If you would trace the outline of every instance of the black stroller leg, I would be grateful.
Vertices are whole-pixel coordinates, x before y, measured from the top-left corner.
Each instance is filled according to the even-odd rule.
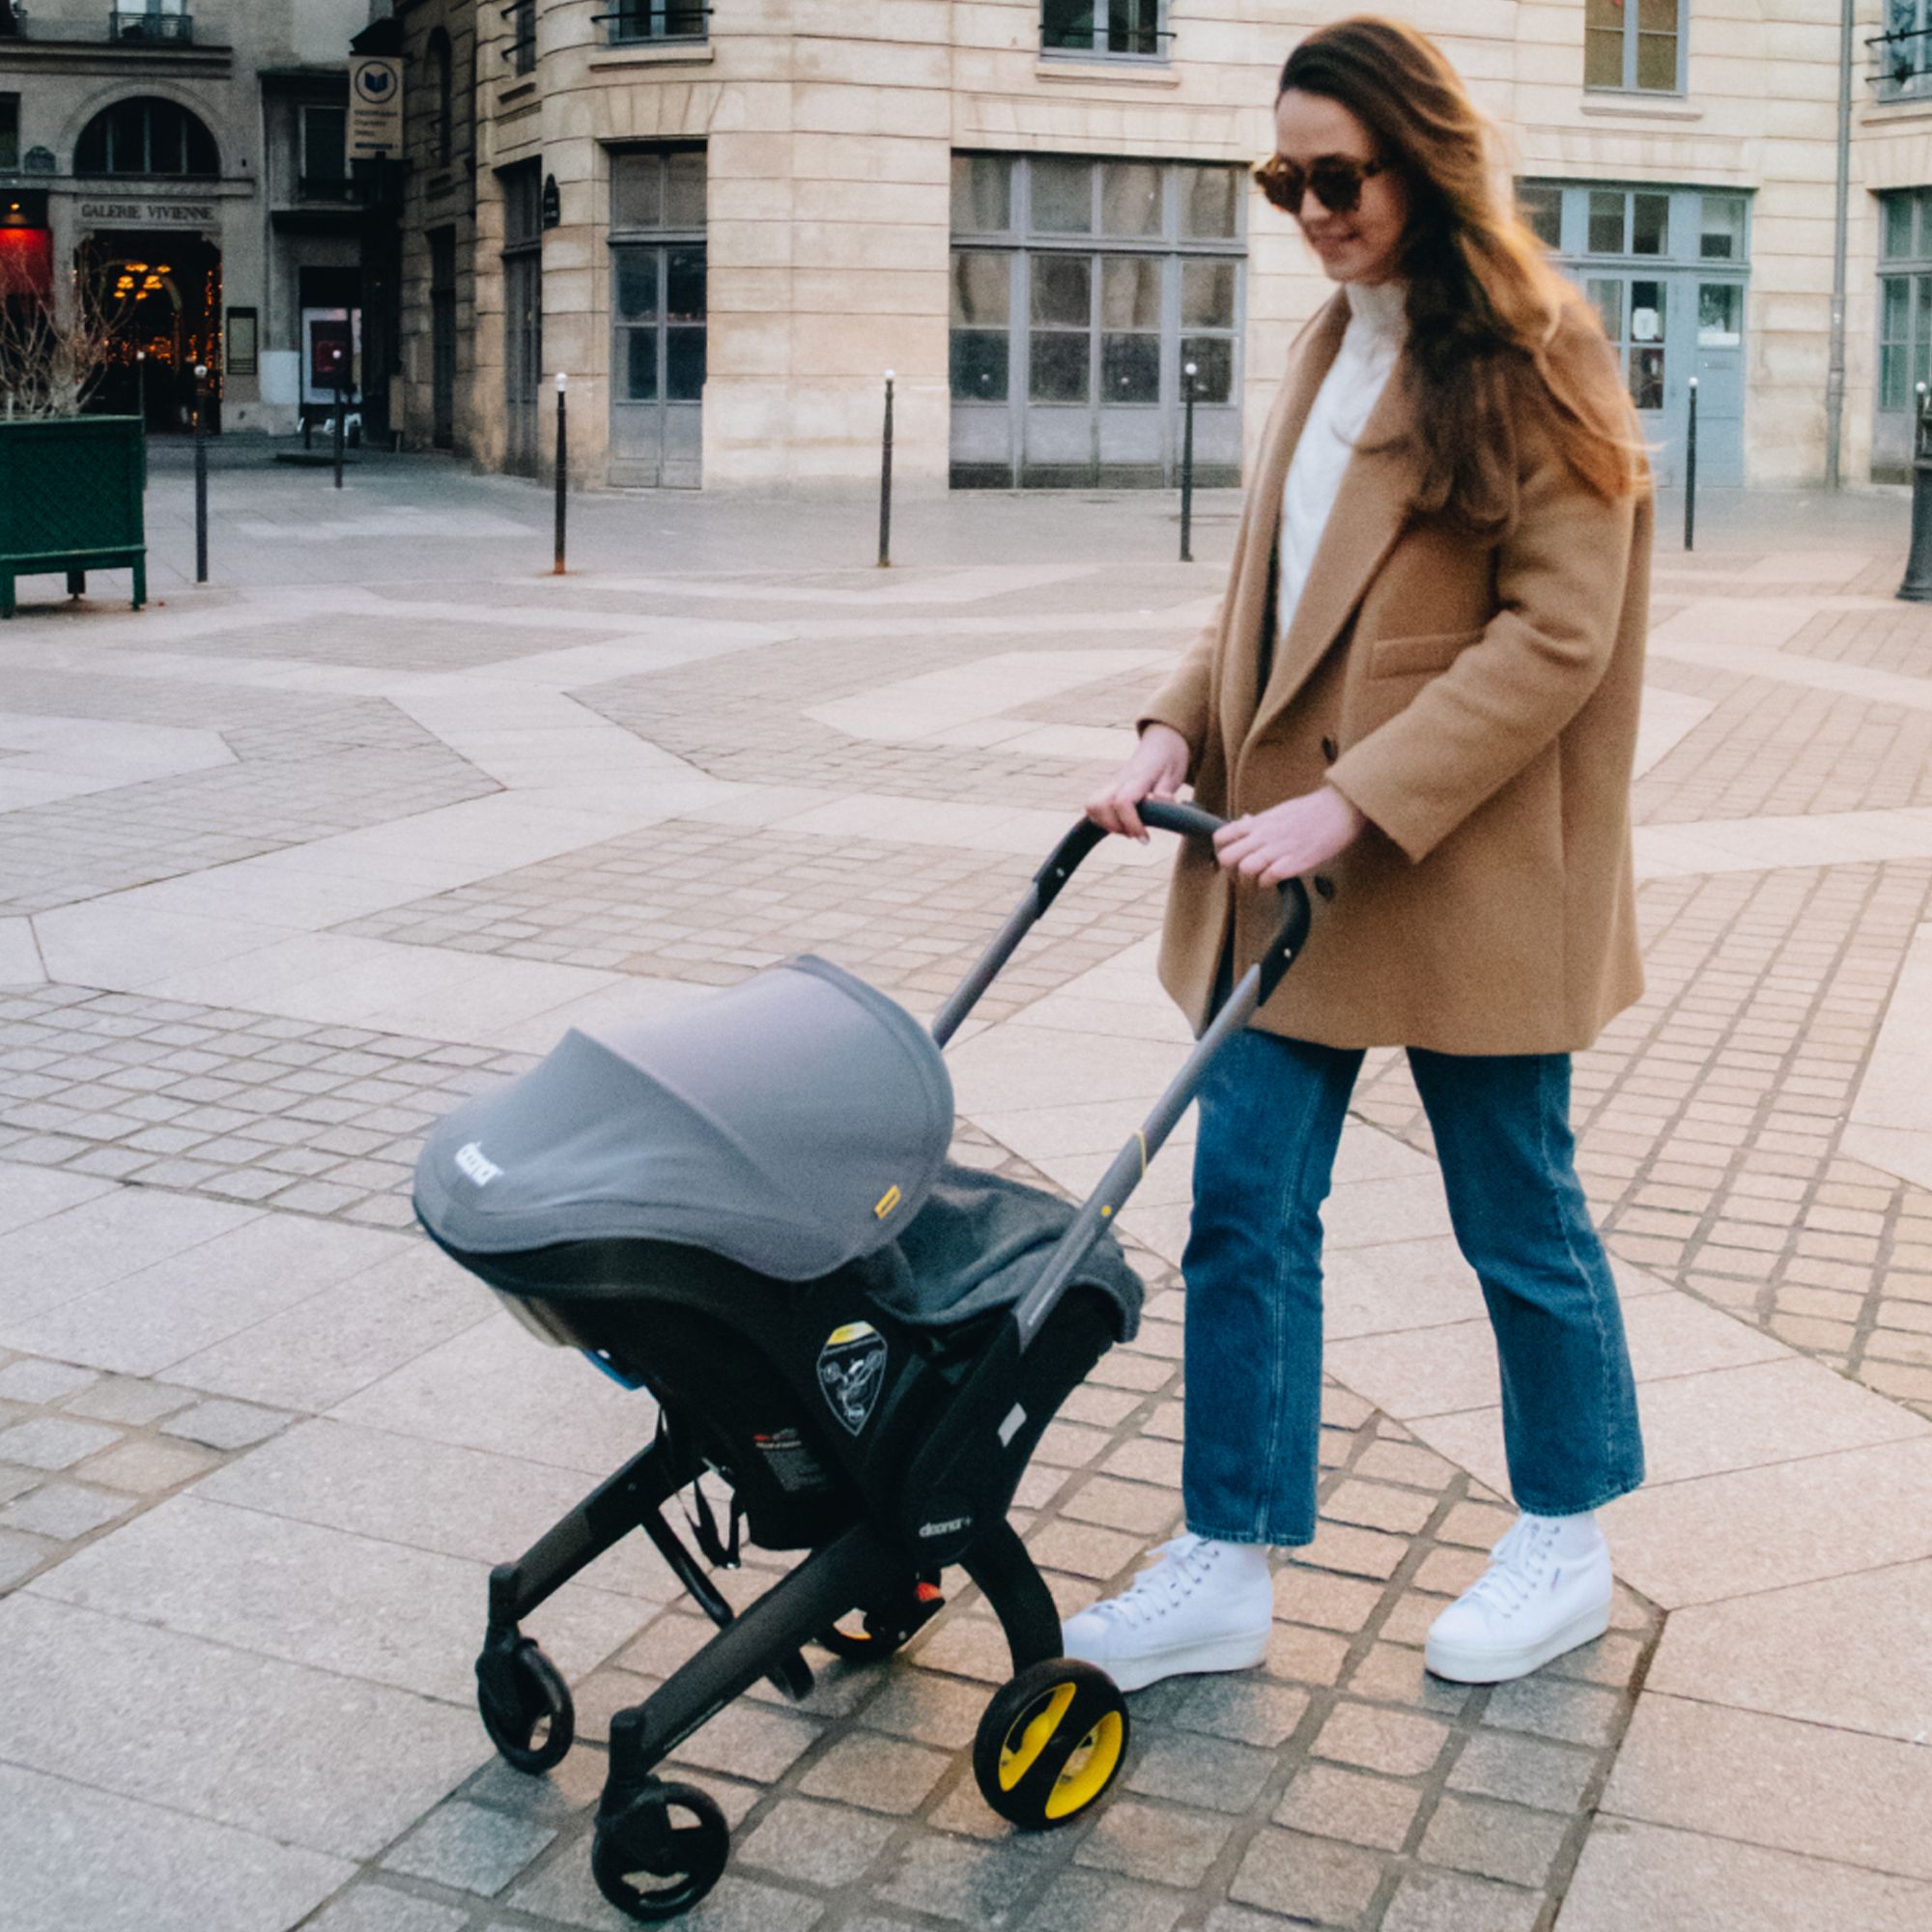
[[[510,1764],[532,1775],[549,1770],[566,1755],[574,1737],[574,1708],[567,1685],[534,1641],[520,1632],[519,1621],[630,1532],[646,1524],[662,1529],[658,1509],[680,1483],[680,1468],[660,1442],[632,1460],[549,1530],[518,1560],[496,1567],[490,1577],[488,1629],[476,1665],[479,1710],[492,1740]]]
[[[980,1587],[998,1617],[1009,1647],[1015,1673],[1063,1655],[1061,1621],[1052,1596],[1018,1533],[1003,1520],[977,1542],[962,1560],[969,1576]]]

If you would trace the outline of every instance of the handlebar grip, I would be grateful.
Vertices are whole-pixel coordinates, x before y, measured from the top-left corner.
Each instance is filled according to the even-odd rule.
[[[1227,821],[1198,806],[1146,798],[1134,808],[1142,823],[1150,829],[1170,832],[1185,837],[1194,837],[1211,839]]]

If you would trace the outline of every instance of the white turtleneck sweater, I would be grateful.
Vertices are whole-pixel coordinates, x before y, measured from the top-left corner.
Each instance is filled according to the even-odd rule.
[[[1279,550],[1278,636],[1285,635],[1296,610],[1353,450],[1392,373],[1406,340],[1406,285],[1394,280],[1378,285],[1348,284],[1345,292],[1351,311],[1339,351],[1321,386],[1292,460],[1283,497]]]

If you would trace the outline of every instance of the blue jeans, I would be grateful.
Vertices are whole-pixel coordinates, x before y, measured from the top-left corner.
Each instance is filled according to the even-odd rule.
[[[1312,1542],[1316,1528],[1322,1331],[1320,1213],[1362,1055],[1249,1030],[1228,1042],[1201,1088],[1191,1234],[1182,1263],[1186,1289],[1184,1497],[1188,1528],[1229,1542],[1296,1546]],[[1509,1474],[1519,1507],[1541,1516],[1588,1512],[1641,1484],[1643,1459],[1634,1382],[1615,1286],[1574,1168],[1568,1056],[1453,1057],[1411,1048],[1408,1060],[1434,1132],[1457,1240],[1481,1284],[1498,1349]]]

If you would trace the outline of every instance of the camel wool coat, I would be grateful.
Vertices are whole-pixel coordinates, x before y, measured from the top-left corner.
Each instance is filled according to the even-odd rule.
[[[1317,921],[1305,951],[1253,1024],[1271,1032],[1338,1047],[1416,1046],[1455,1055],[1553,1053],[1582,1049],[1643,987],[1635,926],[1629,797],[1640,701],[1653,511],[1647,490],[1612,501],[1590,490],[1555,450],[1540,381],[1513,415],[1515,507],[1498,532],[1481,537],[1412,508],[1418,468],[1406,355],[1387,384],[1351,458],[1287,634],[1274,638],[1277,527],[1290,459],[1350,313],[1338,295],[1297,339],[1237,532],[1229,588],[1212,621],[1141,717],[1185,737],[1197,802],[1223,816],[1252,814],[1329,783],[1366,814],[1368,829],[1315,878]],[[1260,955],[1279,918],[1275,892],[1232,877],[1191,840],[1178,856],[1161,949],[1161,980],[1199,1032],[1209,1019],[1224,948],[1237,976]],[[1567,317],[1548,355],[1577,380],[1618,386],[1619,370],[1593,327]]]

